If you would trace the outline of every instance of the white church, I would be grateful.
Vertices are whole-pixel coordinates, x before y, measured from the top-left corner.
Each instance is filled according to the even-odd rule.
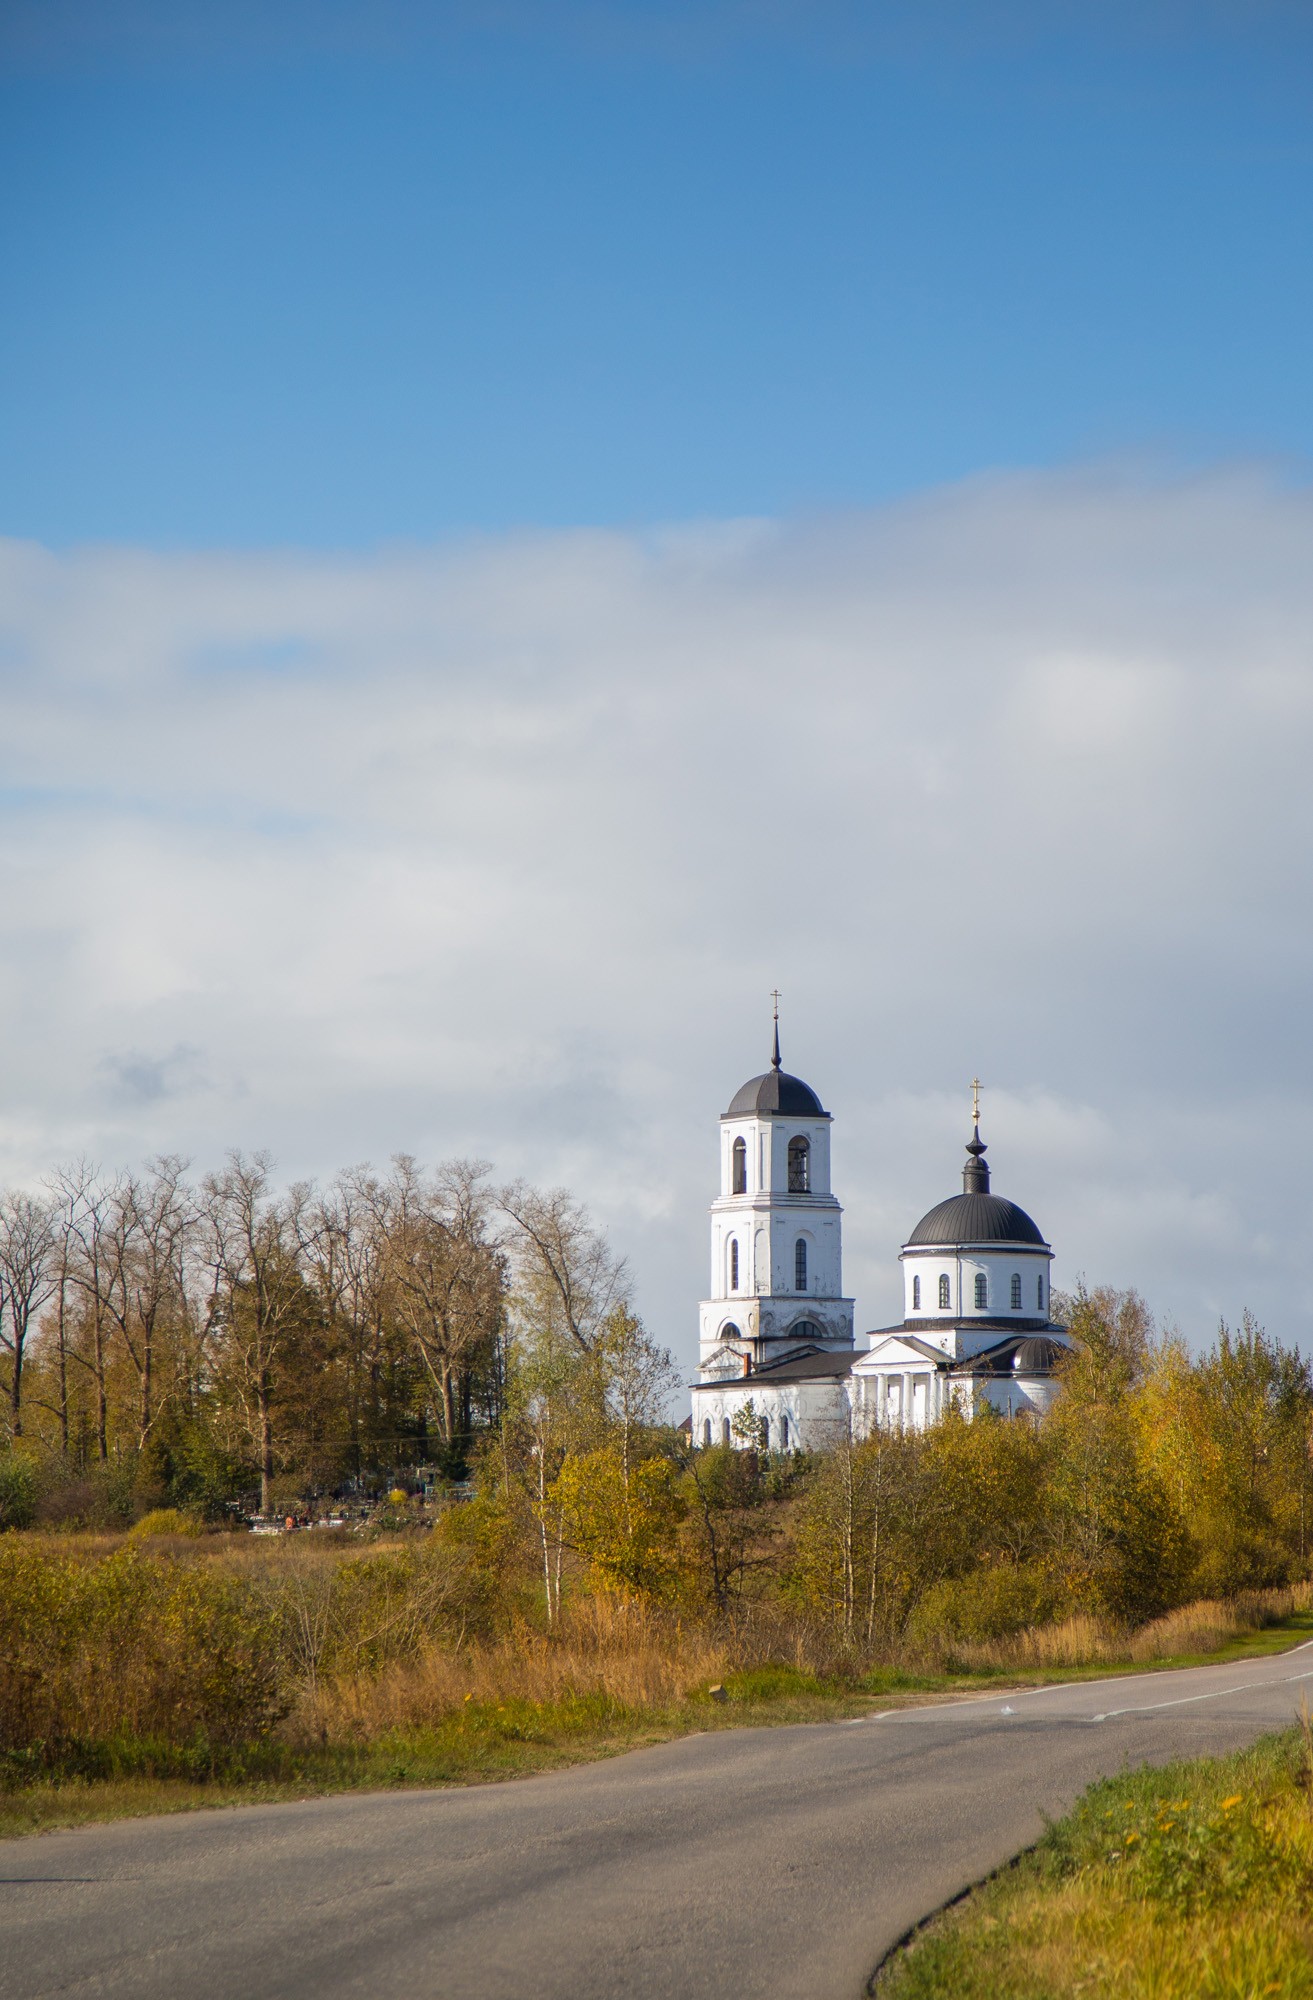
[[[1049,1315],[1051,1248],[1028,1213],[991,1190],[976,1100],[961,1193],[939,1203],[919,1221],[901,1250],[905,1314],[900,1324],[869,1332],[860,1351],[854,1335],[854,1301],[842,1292],[841,1208],[831,1185],[831,1118],[810,1086],[782,1070],[777,1019],[771,1068],[742,1086],[721,1118],[720,1192],[711,1206],[711,1296],[700,1305],[700,1375],[692,1387],[692,1438],[700,1444],[751,1442],[753,1422],[768,1450],[822,1449],[850,1430],[861,1436],[877,1425],[925,1428],[954,1404],[969,1418],[987,1402],[1004,1415],[1038,1415],[1058,1394],[1057,1369],[1071,1342]]]

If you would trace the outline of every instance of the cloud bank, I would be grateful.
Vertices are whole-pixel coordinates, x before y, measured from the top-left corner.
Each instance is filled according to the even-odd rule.
[[[996,1185],[1032,1210],[1059,1252],[1057,1278],[1136,1284],[1195,1339],[1248,1303],[1281,1334],[1309,1343],[1310,848],[1313,814],[1313,499],[1259,467],[1176,481],[1102,467],[1068,475],[986,479],[876,512],[799,522],[694,523],[651,533],[527,536],[349,556],[0,548],[0,839],[0,1174],[26,1180],[76,1151],[115,1164],[170,1148],[210,1165],[229,1145],[271,1146],[289,1176],[391,1154],[483,1153],[501,1172],[569,1182],[594,1205],[632,1259],[649,1323],[691,1363],[719,1111],[768,1052],[769,988],[783,988],[785,1056],[836,1114],[836,1171],[860,1326],[894,1315],[897,1247],[919,1214],[957,1186],[971,1074],[980,1072]]]

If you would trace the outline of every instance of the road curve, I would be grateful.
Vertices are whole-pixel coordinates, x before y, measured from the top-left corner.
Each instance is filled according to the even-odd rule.
[[[1292,1720],[1313,1680],[1313,1643],[1271,1659],[1103,1681],[878,1714],[847,1723],[709,1733],[537,1778],[463,1789],[355,1796],[173,1816],[26,1838],[0,1846],[0,1992],[6,2000],[102,1995],[174,2000],[618,2000],[619,1995],[668,2000],[859,2000],[874,1964],[909,1926],[1029,1843],[1093,1778],[1142,1763],[1230,1750]]]

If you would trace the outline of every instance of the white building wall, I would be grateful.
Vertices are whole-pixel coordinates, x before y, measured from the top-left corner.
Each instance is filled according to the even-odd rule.
[[[769,1449],[819,1451],[833,1448],[850,1430],[850,1408],[846,1378],[834,1378],[773,1385],[754,1377],[741,1381],[695,1386],[692,1393],[693,1442],[699,1446],[707,1442],[706,1426],[710,1424],[710,1444],[743,1444],[733,1433],[733,1419],[751,1403],[754,1416],[766,1419],[770,1427]]]
[[[700,1344],[703,1368],[725,1344],[784,1343],[799,1336],[845,1346],[853,1341],[853,1304],[842,1293],[842,1210],[831,1189],[831,1120],[764,1114],[721,1121],[719,1146],[720,1190],[711,1207],[710,1290],[700,1309]],[[801,1136],[809,1146],[809,1188],[805,1194],[788,1191],[789,1144]],[[734,1193],[734,1149],[737,1139],[745,1144],[746,1187],[742,1193]],[[796,1285],[798,1240],[806,1244],[806,1283]],[[731,1245],[738,1243],[738,1283],[733,1284]],[[801,1322],[816,1331],[798,1336],[792,1330]]]
[[[905,1295],[905,1319],[921,1322],[940,1318],[1003,1317],[1034,1318],[1047,1316],[1052,1252],[1046,1248],[988,1248],[981,1246],[951,1250],[905,1248],[901,1254]],[[986,1275],[987,1305],[978,1307],[975,1298],[975,1278],[978,1272]],[[1011,1280],[1014,1273],[1021,1277],[1021,1306],[1011,1307]],[[939,1304],[941,1275],[949,1277],[949,1306]],[[914,1305],[914,1279],[921,1277],[921,1305]],[[1043,1281],[1043,1304],[1037,1303],[1039,1282]]]

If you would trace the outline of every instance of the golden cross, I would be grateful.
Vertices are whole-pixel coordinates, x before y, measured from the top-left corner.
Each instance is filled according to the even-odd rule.
[[[979,1124],[981,1082],[978,1077],[972,1079],[971,1087],[973,1092],[973,1123]]]
[[[773,989],[771,995],[773,1003],[773,1017],[776,1023],[778,1023],[779,1015],[779,1002],[781,995],[779,989]]]

